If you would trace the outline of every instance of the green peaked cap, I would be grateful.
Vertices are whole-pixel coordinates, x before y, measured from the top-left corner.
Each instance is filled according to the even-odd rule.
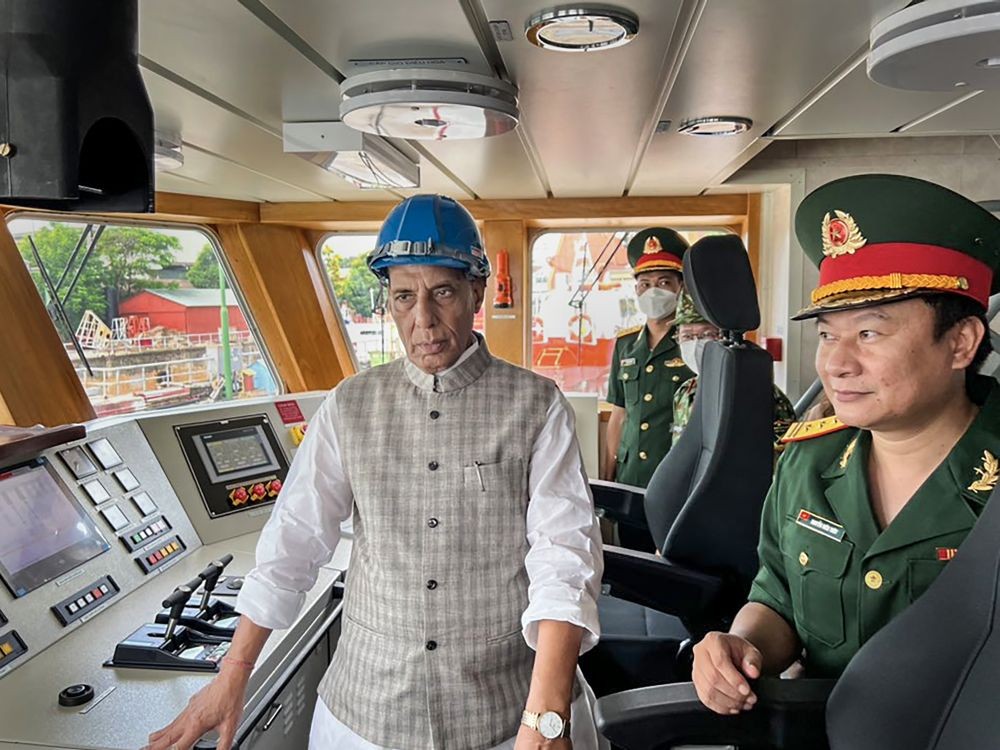
[[[647,240],[654,238],[658,241],[663,252],[671,254],[678,259],[683,259],[684,254],[688,248],[688,243],[679,233],[672,229],[663,227],[653,227],[644,229],[636,233],[629,242],[627,248],[629,264],[635,269],[637,264],[645,253]],[[649,270],[655,270],[652,266]]]

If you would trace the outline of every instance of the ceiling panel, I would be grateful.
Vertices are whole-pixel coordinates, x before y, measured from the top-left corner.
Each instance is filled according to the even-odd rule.
[[[498,43],[505,65],[520,89],[521,127],[528,127],[555,197],[619,196],[623,192],[643,128],[651,118],[661,86],[663,62],[681,4],[680,0],[634,0],[615,4],[632,10],[640,19],[639,33],[631,43],[619,48],[590,53],[561,53],[536,47],[525,40],[523,31],[526,20],[544,5],[535,0],[483,0],[490,20],[508,20],[514,33],[514,41]]]
[[[280,131],[283,120],[296,121],[339,119],[339,87],[336,81],[324,73],[235,0],[144,0],[141,4],[140,33],[140,54]]]
[[[987,91],[941,113],[907,131],[908,134],[930,135],[963,133],[968,134],[991,134],[1000,132],[1000,91]]]
[[[746,136],[699,139],[682,135],[674,131],[654,137],[640,168],[631,195],[683,194],[700,191],[756,138],[783,117],[866,43],[872,22],[905,5],[905,0],[840,0],[836,3],[802,2],[798,0],[742,0],[738,3],[708,3],[663,114],[675,127],[684,119],[717,115],[735,115],[753,118],[754,126]]]
[[[833,136],[851,134],[888,134],[894,129],[919,117],[956,98],[956,94],[949,92],[920,92],[891,89],[871,81],[866,74],[866,64],[862,62],[830,91],[781,131],[780,137]]]
[[[426,141],[421,144],[450,171],[455,174],[481,198],[488,199],[521,198],[545,198],[546,194],[535,175],[530,162],[516,132],[512,131],[505,134],[479,140],[461,140],[437,142]]]
[[[389,200],[395,197],[384,191],[366,191],[362,193],[337,176],[296,156],[283,153],[281,138],[258,127],[144,68],[143,76],[158,121],[174,123],[184,135],[184,140],[204,150],[304,192],[312,197],[301,199],[318,200],[329,198],[355,200]],[[281,200],[270,195],[263,195],[268,200]],[[179,173],[186,174],[187,164]]]
[[[468,61],[467,70],[485,74],[492,73],[471,29],[456,0],[420,0],[416,2],[401,2],[397,0],[263,0],[264,4],[277,16],[345,75],[352,73],[351,59],[462,57]]]

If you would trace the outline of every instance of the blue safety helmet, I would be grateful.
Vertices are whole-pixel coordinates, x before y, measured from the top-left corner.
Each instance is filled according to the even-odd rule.
[[[471,278],[488,278],[491,268],[477,227],[471,214],[455,200],[441,195],[424,194],[409,197],[393,208],[383,223],[378,236],[376,247],[367,257],[367,266],[385,283],[388,279],[388,267],[411,264],[428,264],[461,269]]]

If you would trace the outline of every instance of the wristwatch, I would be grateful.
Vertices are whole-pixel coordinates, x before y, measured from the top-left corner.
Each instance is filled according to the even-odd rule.
[[[539,732],[545,739],[552,740],[568,737],[570,730],[570,721],[562,718],[558,713],[551,711],[536,713],[525,710],[522,714],[521,724]]]

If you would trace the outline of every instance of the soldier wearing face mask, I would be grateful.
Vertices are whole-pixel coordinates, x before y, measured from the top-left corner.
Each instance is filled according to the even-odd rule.
[[[720,339],[720,330],[703,317],[696,308],[690,296],[683,289],[679,294],[675,319],[677,338],[682,358],[687,368],[694,372],[695,376],[684,382],[676,391],[674,396],[672,433],[674,443],[689,421],[693,408],[704,349],[709,342]],[[787,397],[778,387],[774,385],[774,432],[776,441],[782,437],[795,419],[794,409]]]
[[[607,400],[612,406],[607,432],[605,460],[601,478],[642,487],[647,485],[655,469],[670,448],[674,392],[694,374],[683,362],[674,334],[674,317],[678,294],[682,286],[682,258],[689,245],[676,231],[665,228],[650,228],[637,233],[628,244],[628,256],[635,273],[639,309],[647,316],[646,325],[620,332],[612,357]]]

